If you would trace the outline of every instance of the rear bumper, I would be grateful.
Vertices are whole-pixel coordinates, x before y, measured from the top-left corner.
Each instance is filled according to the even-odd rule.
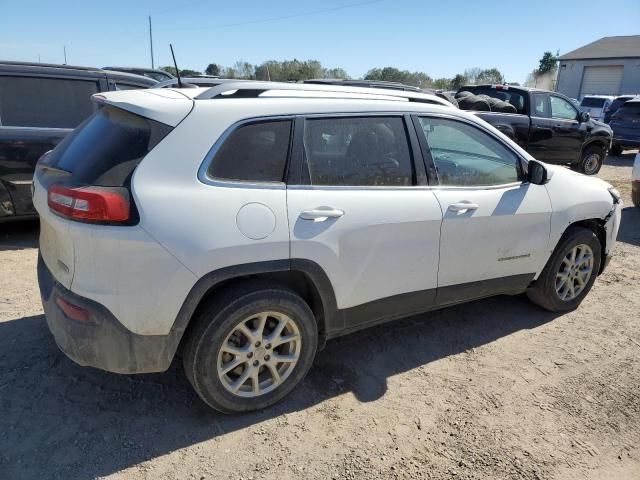
[[[175,352],[175,340],[172,335],[138,335],[125,328],[103,305],[75,294],[57,282],[40,256],[38,262],[38,280],[47,323],[60,349],[72,360],[80,365],[94,367],[112,372],[125,374],[158,372],[165,371],[170,365]],[[87,312],[90,321],[79,321],[69,318],[56,303],[58,297]]]

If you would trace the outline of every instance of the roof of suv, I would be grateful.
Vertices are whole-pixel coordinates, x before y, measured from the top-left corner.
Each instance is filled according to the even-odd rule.
[[[316,105],[320,101],[327,105],[328,100],[335,106],[334,102],[342,101],[346,105],[352,105],[356,112],[362,110],[362,101],[369,105],[374,101],[384,110],[390,110],[390,103],[398,110],[407,110],[407,103],[412,102],[424,105],[432,105],[440,108],[458,110],[445,100],[434,95],[403,91],[395,91],[357,87],[343,87],[286,83],[241,81],[225,83],[211,88],[189,88],[175,89],[171,88],[104,92],[93,96],[96,101],[113,105],[139,114],[166,124],[175,126],[193,109],[194,101],[219,105],[224,105],[233,100],[252,100],[253,110],[257,116],[259,111],[266,112],[275,106],[274,101],[280,99],[289,103],[281,103],[284,108],[274,108],[282,115],[286,109],[285,105],[299,105],[303,99],[307,105]]]

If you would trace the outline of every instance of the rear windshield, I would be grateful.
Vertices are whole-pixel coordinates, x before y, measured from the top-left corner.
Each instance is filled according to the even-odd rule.
[[[640,116],[640,102],[627,103],[622,106],[618,111],[618,116],[633,116],[635,117]]]
[[[582,101],[580,105],[580,106],[584,107],[593,108],[601,108],[604,106],[606,99],[602,98],[590,97],[585,97]]]
[[[147,154],[171,131],[172,127],[112,106],[104,106],[82,124],[59,144],[45,160],[46,165],[70,173],[74,183],[104,186],[122,186],[126,184],[134,169]]]
[[[526,114],[525,99],[523,94],[514,90],[504,89],[497,89],[489,87],[482,87],[478,88],[471,88],[467,89],[476,95],[484,95],[504,101],[514,106],[518,114]]]

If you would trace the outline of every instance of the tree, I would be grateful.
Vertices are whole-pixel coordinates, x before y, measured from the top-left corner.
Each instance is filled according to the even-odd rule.
[[[467,80],[469,84],[476,84],[478,75],[482,72],[482,69],[478,67],[474,67],[472,68],[465,69],[463,76],[466,77]]]
[[[184,77],[189,77],[198,76],[202,75],[202,73],[198,71],[189,69],[181,69],[180,71],[180,75]],[[176,69],[172,66],[163,66],[165,67],[160,67],[160,69],[167,72],[174,76],[178,76],[176,74]]]
[[[332,68],[330,69],[323,69],[323,73],[322,77],[324,78],[341,79],[348,79],[350,78],[346,71],[344,69],[340,68]]]
[[[497,68],[492,68],[490,69],[485,69],[480,71],[476,77],[476,83],[483,83],[500,84],[504,83],[504,77],[501,73]]]
[[[469,79],[463,74],[456,74],[451,81],[451,89],[456,90],[457,90],[464,85],[468,84],[469,83]]]
[[[546,51],[543,55],[539,62],[538,74],[545,74],[551,72],[555,72],[557,65],[557,57],[553,55],[551,51]]]
[[[176,75],[176,71],[175,67],[171,66],[164,66],[159,68],[162,70],[170,74],[175,77]]]
[[[366,80],[376,80],[402,83],[403,84],[416,86],[420,88],[427,88],[432,86],[434,84],[430,76],[423,72],[410,72],[406,70],[402,70],[392,67],[385,67],[383,68],[373,68],[367,72],[364,78]]]
[[[212,63],[207,66],[205,70],[205,74],[215,76],[219,76],[221,73],[221,68],[218,64]]]
[[[239,60],[234,63],[233,70],[235,73],[235,78],[250,79],[255,79],[255,67],[251,64],[243,60]]]
[[[198,76],[202,75],[202,73],[198,71],[189,69],[183,69],[185,70],[180,70],[180,75],[186,77],[191,77]]]
[[[446,78],[438,78],[440,79],[435,79],[432,84],[434,88],[439,89],[446,90],[450,90],[451,88],[451,80]]]

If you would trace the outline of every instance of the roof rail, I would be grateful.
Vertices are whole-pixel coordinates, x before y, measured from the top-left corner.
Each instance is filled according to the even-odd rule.
[[[423,93],[407,91],[361,87],[326,85],[257,81],[246,81],[228,82],[207,89],[195,97],[196,100],[227,98],[256,98],[266,92],[290,91],[292,93],[287,97],[296,97],[295,92],[300,92],[299,97],[312,98],[315,91],[320,94],[335,93],[341,98],[349,98],[349,94],[354,96],[350,98],[389,100],[402,100],[412,102],[428,103],[445,106],[452,106],[449,102],[434,95]],[[323,97],[327,95],[317,95]]]

